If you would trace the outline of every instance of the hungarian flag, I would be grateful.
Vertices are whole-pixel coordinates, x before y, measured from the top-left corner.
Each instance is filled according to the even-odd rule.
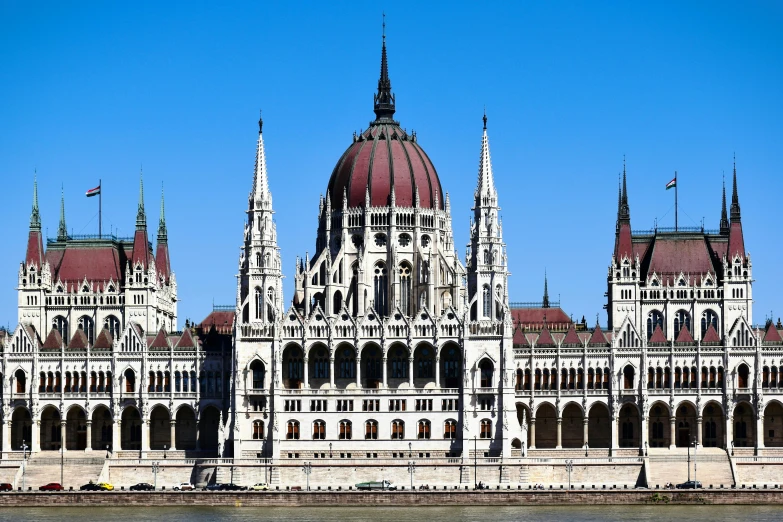
[[[666,188],[667,190],[676,187],[676,177],[666,184]]]
[[[86,196],[88,197],[92,197],[100,194],[101,190],[101,189],[100,185],[96,187],[91,189],[90,189],[86,192]]]

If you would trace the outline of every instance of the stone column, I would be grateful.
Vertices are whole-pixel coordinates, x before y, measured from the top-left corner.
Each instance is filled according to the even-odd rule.
[[[86,424],[86,446],[85,450],[90,452],[93,448],[92,447],[92,421],[87,419]]]
[[[436,386],[440,388],[441,387],[440,372],[440,358],[438,355],[435,359],[435,382]]]
[[[730,415],[726,417],[725,435],[726,439],[726,448],[730,450],[733,456],[733,444],[734,438],[733,421],[733,417],[734,416]]]
[[[177,421],[173,419],[170,422],[170,449],[173,451],[177,449],[176,446],[176,429]]]
[[[383,388],[387,388],[388,386],[387,379],[388,381],[387,368],[387,359],[385,356],[382,360],[382,366],[383,364],[382,372],[383,384]]]
[[[357,358],[356,361],[356,386],[361,389],[361,358]]]
[[[697,441],[698,445],[703,445],[702,442],[702,422],[703,420],[701,416],[697,416]]]
[[[756,439],[756,449],[764,449],[764,428],[763,424],[764,418],[762,414],[757,417],[755,433]]]
[[[588,436],[589,418],[585,417],[583,421],[583,447],[587,445],[589,440]],[[615,424],[617,423],[612,423]]]
[[[150,450],[150,441],[151,431],[152,427],[149,419],[142,419],[141,442],[141,451],[145,452]]]
[[[529,449],[536,449],[535,445],[536,443],[536,419],[533,417],[531,417],[530,422],[530,444]]]
[[[29,451],[34,452],[40,452],[40,423],[41,423],[40,419],[33,419],[31,423],[31,433],[29,447],[30,445]]]
[[[196,419],[195,431],[196,445],[196,450],[199,451],[201,450],[200,443],[200,430],[199,421],[200,420]]]
[[[557,432],[556,445],[556,449],[562,449],[562,417],[558,417],[557,420]]]
[[[62,420],[60,424],[61,432],[61,446],[63,452],[67,451],[67,421],[63,420]]]
[[[610,414],[610,454],[614,455],[616,450],[619,446],[619,433],[618,424],[620,419],[619,414]],[[585,441],[587,441],[587,433],[585,433]]]
[[[413,357],[410,357],[408,363],[409,361],[409,385],[412,389],[414,384],[413,378],[414,372],[413,374],[414,366],[414,361]]]
[[[649,446],[649,417],[643,414],[640,419],[640,452],[644,452]]]
[[[12,426],[11,420],[7,419],[3,419],[2,436],[2,446],[1,450],[3,454],[11,450]]]
[[[310,385],[309,384],[309,357],[305,357],[303,361],[303,383],[302,387],[306,389],[309,389]]]
[[[330,357],[329,363],[330,365],[329,371],[330,375],[329,374],[330,380],[330,387],[334,389],[335,383],[335,366],[334,361],[335,363],[334,357]]]
[[[116,453],[122,449],[121,445],[122,437],[122,425],[121,420],[114,420],[112,428],[112,453]]]
[[[676,448],[676,417],[671,414],[670,419],[670,449]]]

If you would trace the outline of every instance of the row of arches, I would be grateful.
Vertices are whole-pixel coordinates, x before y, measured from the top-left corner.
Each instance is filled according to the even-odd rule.
[[[218,446],[219,410],[212,406],[205,408],[197,421],[194,409],[186,406],[180,407],[173,417],[166,406],[158,405],[152,409],[147,420],[143,421],[139,410],[133,406],[128,406],[122,412],[117,439],[114,430],[118,428],[109,409],[103,405],[95,407],[89,415],[81,406],[71,406],[62,420],[60,410],[53,406],[46,406],[41,412],[36,435],[41,451],[66,449],[78,451],[87,449],[100,450],[141,450],[145,434],[151,450],[175,449],[180,450],[215,450]],[[12,414],[10,432],[11,450],[21,450],[24,443],[29,447],[32,440],[34,423],[27,408],[18,406]]]
[[[430,344],[420,344],[411,352],[405,345],[394,344],[384,353],[378,345],[368,344],[361,349],[360,358],[352,345],[344,343],[337,346],[332,353],[325,345],[318,344],[309,348],[306,358],[300,345],[289,344],[282,353],[283,383],[285,388],[296,389],[308,386],[316,389],[329,383],[341,388],[353,385],[369,388],[384,386],[396,387],[406,383],[420,388],[428,385],[438,385],[444,388],[459,388],[461,380],[462,357],[460,348],[453,343],[444,345],[438,353]],[[263,365],[256,365],[253,375],[261,377]]]
[[[77,328],[84,332],[90,345],[94,344],[97,332],[94,317],[87,315],[83,315],[77,319]],[[58,331],[63,340],[67,343],[71,338],[70,324],[67,318],[61,315],[58,315],[52,318],[52,327]],[[107,329],[114,340],[120,338],[121,323],[119,319],[113,315],[109,315],[104,318],[103,327]]]
[[[340,420],[334,427],[329,427],[325,421],[319,419],[311,422],[311,440],[349,440],[362,437],[362,434],[353,432],[353,422],[347,419]],[[380,439],[393,440],[401,440],[406,438],[406,425],[404,420],[395,419],[390,422],[388,431],[381,433],[379,429],[379,422],[373,418],[364,422],[364,428],[363,439],[368,440],[376,440]],[[440,438],[451,440],[456,438],[458,424],[455,419],[448,419],[443,422],[442,429],[442,438],[439,433],[433,434],[432,422],[428,419],[420,419],[415,424],[415,432],[408,434],[408,438],[427,440],[434,438]],[[305,436],[302,432],[300,421],[293,419],[286,422],[286,440],[298,440]],[[480,422],[480,438],[492,438],[492,420],[483,418]],[[263,433],[263,421],[255,421],[252,437],[257,438],[257,433]]]
[[[682,329],[685,328],[690,332],[694,331],[692,327],[691,314],[684,309],[680,309],[675,312],[673,317],[674,339],[677,339]],[[699,324],[702,338],[704,337],[709,327],[712,326],[716,332],[720,332],[719,321],[719,315],[713,309],[708,309],[702,312]],[[653,334],[656,328],[660,328],[666,335],[666,322],[664,319],[664,314],[658,310],[651,310],[647,316],[647,340],[649,341]],[[676,292],[683,292],[681,289]]]
[[[559,371],[555,368],[538,368],[534,371],[518,369],[516,373],[515,390],[531,390],[531,386],[536,390],[549,390],[586,389],[610,389],[611,376],[609,368],[591,368],[587,369],[587,380],[583,368],[563,368]]]

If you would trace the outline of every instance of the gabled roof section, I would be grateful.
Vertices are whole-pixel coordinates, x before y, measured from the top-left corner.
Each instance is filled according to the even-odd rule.
[[[675,342],[681,344],[694,344],[694,339],[690,332],[688,328],[684,325],[680,330],[679,334]]]
[[[176,344],[174,349],[187,349],[196,348],[197,346],[189,328],[186,328]]]
[[[530,344],[525,334],[525,330],[521,326],[517,326],[514,331],[513,338],[513,345],[519,347],[530,347]]]
[[[578,346],[582,344],[580,339],[576,332],[574,324],[571,324],[562,342],[566,345],[573,345]]]
[[[719,344],[721,341],[719,336],[713,325],[710,323],[705,334],[703,340],[702,338],[702,343],[707,344]]]
[[[648,344],[666,344],[667,340],[660,326],[661,325],[657,325],[651,337],[648,342]]]
[[[107,328],[103,328],[96,339],[94,344],[92,348],[94,351],[99,350],[104,351],[108,351],[112,350],[113,346],[113,339],[108,329]]]
[[[783,338],[775,326],[774,322],[770,322],[768,327],[763,338],[763,343],[767,344],[770,343],[783,343]]]
[[[156,349],[160,350],[162,349],[167,350],[170,348],[167,336],[165,330],[161,328],[155,337],[149,345],[149,349]]]
[[[605,346],[609,344],[607,339],[599,325],[596,326],[588,342],[588,345],[595,346]]]
[[[56,328],[52,327],[42,347],[42,350],[49,351],[58,351],[62,348],[63,344],[62,337],[60,333]]]
[[[72,338],[67,347],[68,350],[86,350],[89,343],[87,337],[85,333],[81,328],[77,328]]]
[[[217,333],[227,335],[232,333],[235,319],[235,312],[233,311],[214,310],[199,324],[199,328],[204,332],[208,332],[213,326]]]
[[[555,342],[546,324],[543,329],[542,329],[536,342],[536,346],[555,346]]]

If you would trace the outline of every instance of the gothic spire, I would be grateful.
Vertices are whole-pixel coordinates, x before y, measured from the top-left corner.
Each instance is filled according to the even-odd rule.
[[[146,218],[144,206],[143,176],[143,169],[140,173],[139,198],[137,214],[136,223],[136,229],[146,229]]]
[[[263,120],[260,113],[258,122],[259,128],[259,133],[257,143],[257,149],[254,176],[252,198],[254,200],[259,200],[270,197],[270,193],[268,183],[268,179],[265,155],[265,149],[262,132],[263,126]]]
[[[492,168],[490,152],[487,131],[487,119],[486,112],[484,112],[483,120],[484,124],[480,157],[478,179],[478,184],[476,192],[476,198],[480,198],[485,195],[492,197],[496,196],[495,195],[494,178]]]
[[[725,177],[723,181],[722,192],[722,206],[720,224],[720,234],[728,234],[729,230],[729,222],[727,212],[726,200]]]
[[[66,223],[65,219],[64,200],[64,191],[61,186],[61,197],[60,216],[58,230],[57,241],[63,241],[67,240],[68,236]]]
[[[550,306],[549,296],[548,291],[548,283],[546,271],[545,269],[544,293],[543,296],[542,308],[549,308]]]
[[[39,208],[38,200],[37,181],[37,175],[34,181],[34,186],[33,203],[31,216],[30,221],[30,230],[41,231],[41,224]]]
[[[165,242],[167,241],[167,229],[165,219],[165,211],[164,196],[163,185],[161,185],[161,197],[160,216],[158,232],[157,239],[158,243]]]
[[[626,174],[625,157],[624,159],[623,172],[622,183],[622,187],[620,201],[620,205],[618,215],[618,221],[623,222],[630,222],[630,209],[628,203],[628,199],[626,178]]]
[[[734,161],[733,175],[733,179],[732,200],[730,214],[732,223],[737,222],[738,224],[741,220],[741,216],[737,185],[736,157]]]
[[[376,122],[390,122],[395,112],[395,97],[391,90],[391,84],[388,72],[387,54],[385,42],[385,15],[384,13],[383,23],[382,50],[380,76],[378,83],[378,92],[374,96],[374,111],[376,115]]]

